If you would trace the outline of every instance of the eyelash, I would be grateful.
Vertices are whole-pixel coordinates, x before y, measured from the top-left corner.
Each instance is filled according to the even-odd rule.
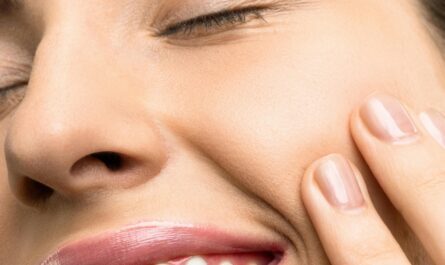
[[[265,20],[262,14],[266,9],[266,7],[246,7],[239,9],[225,10],[214,13],[196,17],[171,25],[166,28],[160,32],[159,36],[171,36],[179,34],[183,34],[187,36],[192,34],[192,33],[200,28],[202,28],[207,32],[211,30],[218,29],[225,27],[229,25],[234,26],[246,23],[250,20],[250,15],[252,19],[258,19]]]
[[[5,87],[0,89],[0,120],[4,118],[5,116],[22,101],[25,95],[26,91],[27,82],[19,82],[19,83]]]

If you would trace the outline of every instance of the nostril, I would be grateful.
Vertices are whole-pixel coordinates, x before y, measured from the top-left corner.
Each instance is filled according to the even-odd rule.
[[[75,163],[70,170],[72,175],[81,175],[87,173],[85,172],[93,171],[97,173],[97,169],[103,167],[110,171],[115,172],[123,169],[125,165],[125,161],[123,157],[119,154],[115,152],[98,152],[96,153],[92,153],[82,158]]]
[[[89,155],[78,161],[74,164],[71,170],[76,174],[81,173],[86,170],[90,170],[96,167],[101,164],[111,171],[118,171],[122,169],[125,165],[123,164],[125,163],[124,159],[120,154],[113,152],[98,152]],[[20,179],[18,187],[18,194],[26,204],[33,205],[39,205],[46,202],[58,189],[54,189],[32,178],[24,176]]]
[[[99,160],[111,171],[116,171],[122,168],[123,164],[123,160],[121,156],[119,154],[112,152],[98,152],[100,153],[95,153],[90,156]]]
[[[30,178],[26,177],[23,180],[22,190],[22,194],[26,201],[27,201],[33,204],[40,203],[46,201],[50,197],[53,195],[54,191],[53,189],[45,185]]]

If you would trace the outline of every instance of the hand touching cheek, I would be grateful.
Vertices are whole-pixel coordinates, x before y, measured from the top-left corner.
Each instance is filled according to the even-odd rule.
[[[352,114],[351,129],[354,140],[376,179],[391,201],[415,233],[436,264],[445,264],[445,179],[445,117],[437,111],[431,109],[416,113],[392,96],[376,94],[369,97],[362,106]],[[319,159],[308,168],[302,183],[302,194],[303,200],[328,256],[333,264],[389,264],[393,265],[410,264],[401,248],[374,208],[361,175],[355,166],[345,158],[338,154],[333,154]]]

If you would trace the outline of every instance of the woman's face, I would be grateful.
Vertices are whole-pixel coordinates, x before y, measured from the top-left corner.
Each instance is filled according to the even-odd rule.
[[[432,106],[444,110],[439,99],[444,96],[441,57],[429,34],[418,6],[412,1],[363,0],[307,1],[287,0],[163,0],[111,1],[25,0],[16,7],[3,8],[0,18],[0,60],[1,114],[0,131],[4,149],[1,155],[0,200],[0,239],[5,242],[0,249],[0,264],[36,265],[61,245],[137,222],[163,222],[212,227],[240,235],[252,236],[261,241],[272,241],[286,247],[284,264],[323,264],[327,262],[299,197],[299,183],[306,166],[320,156],[335,152],[342,153],[361,167],[379,211],[410,255],[419,257],[423,252],[377,186],[355,148],[348,131],[348,119],[350,111],[373,91],[389,92],[415,107]],[[241,11],[235,13],[180,22],[198,16],[217,12],[231,8]]]

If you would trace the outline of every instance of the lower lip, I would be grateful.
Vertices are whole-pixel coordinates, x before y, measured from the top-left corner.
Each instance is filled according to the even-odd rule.
[[[166,263],[178,265],[188,263],[192,256],[200,255],[209,265],[220,264],[224,261],[230,261],[233,265],[255,263],[273,265],[278,263],[284,250],[283,246],[273,242],[262,242],[258,239],[242,237],[206,227],[159,223],[144,222],[129,226],[117,231],[109,232],[70,244],[59,249],[40,265],[124,265],[132,265]]]

